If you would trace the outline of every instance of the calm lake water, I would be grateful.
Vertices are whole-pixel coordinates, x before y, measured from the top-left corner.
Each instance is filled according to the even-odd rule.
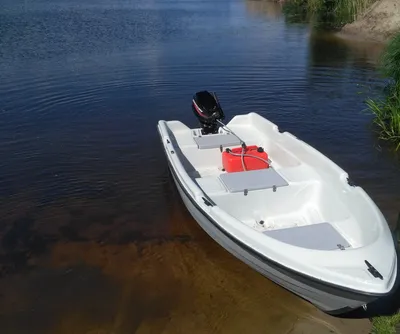
[[[156,129],[158,119],[179,119],[193,126],[197,124],[190,108],[192,94],[205,88],[217,92],[228,119],[239,113],[257,112],[314,146],[342,166],[372,197],[392,225],[400,209],[400,158],[380,143],[371,129],[371,116],[364,111],[366,96],[379,93],[382,82],[375,68],[375,61],[381,46],[339,40],[333,36],[315,32],[305,24],[288,24],[278,4],[247,0],[113,0],[30,0],[22,1],[0,0],[0,328],[2,333],[97,334],[142,333],[242,333],[250,328],[255,332],[286,333],[297,319],[314,313],[313,307],[262,277],[228,254],[205,234],[186,211],[171,181]]]

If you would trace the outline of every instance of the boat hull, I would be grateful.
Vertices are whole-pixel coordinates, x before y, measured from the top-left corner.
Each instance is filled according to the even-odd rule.
[[[212,220],[196,203],[187,193],[176,176],[173,168],[169,165],[176,186],[185,206],[192,216],[207,234],[233,255],[267,278],[302,298],[310,302],[323,311],[330,314],[338,314],[345,313],[353,309],[356,309],[373,301],[381,296],[363,294],[351,291],[319,281],[311,279],[276,263],[248,248],[219,228],[217,223]]]

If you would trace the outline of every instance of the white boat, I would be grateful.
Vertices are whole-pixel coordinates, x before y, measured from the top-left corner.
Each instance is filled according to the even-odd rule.
[[[158,121],[158,129],[172,175],[184,203],[191,214],[203,229],[225,249],[271,280],[312,303],[327,313],[342,313],[366,305],[378,298],[391,294],[397,285],[397,262],[396,247],[388,225],[380,210],[363,189],[351,183],[347,173],[318,151],[288,132],[281,133],[276,125],[255,113],[235,116],[226,126],[219,126],[221,117],[215,112],[207,114],[207,103],[202,103],[207,96],[204,92],[193,99],[194,111],[202,122],[202,127],[191,129],[178,120]],[[268,165],[261,169],[247,170],[246,165],[251,157],[239,156],[244,170],[228,173],[224,168],[222,155],[231,153],[228,149],[247,147],[251,145],[261,146],[268,155]],[[201,120],[203,112],[205,116],[216,115],[211,122]],[[220,108],[217,100],[215,109]]]

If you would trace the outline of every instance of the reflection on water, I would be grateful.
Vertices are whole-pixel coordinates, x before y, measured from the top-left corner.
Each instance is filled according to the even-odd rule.
[[[158,119],[179,119],[191,126],[197,125],[189,106],[192,94],[204,88],[216,91],[228,117],[251,111],[258,112],[316,147],[349,171],[353,179],[370,193],[391,224],[399,212],[400,166],[399,156],[380,146],[370,127],[371,116],[362,112],[364,97],[359,95],[360,86],[369,85],[376,93],[381,82],[370,49],[314,33],[305,25],[287,25],[280,15],[280,5],[266,1],[232,0],[195,2],[186,0],[160,1],[80,1],[46,0],[18,3],[5,0],[0,6],[0,327],[6,334],[23,333],[137,333],[240,332],[245,331],[279,333],[323,332],[359,333],[367,331],[366,321],[348,322],[324,316],[312,306],[264,278],[231,256],[204,233],[185,210],[171,180],[156,130]]]
[[[282,8],[283,4],[279,2],[270,0],[245,0],[246,2],[246,7],[249,12],[264,15],[271,19],[275,19],[282,18]]]
[[[365,68],[367,70],[375,69],[378,65],[379,58],[384,48],[384,44],[372,42],[368,42],[356,40],[351,40],[338,37],[333,34],[325,33],[316,33],[314,32],[310,39],[310,61],[312,64],[311,69],[315,67],[315,65],[336,66],[342,67],[344,66]]]

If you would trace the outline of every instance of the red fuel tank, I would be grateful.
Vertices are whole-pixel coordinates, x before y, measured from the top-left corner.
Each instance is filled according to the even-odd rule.
[[[249,146],[245,148],[244,163],[246,170],[255,170],[269,168],[268,159],[268,154],[261,147],[253,146]],[[241,159],[242,147],[234,148],[233,149],[224,151],[222,154],[222,159],[223,167],[227,173],[234,172],[238,172],[243,171],[242,161]]]

